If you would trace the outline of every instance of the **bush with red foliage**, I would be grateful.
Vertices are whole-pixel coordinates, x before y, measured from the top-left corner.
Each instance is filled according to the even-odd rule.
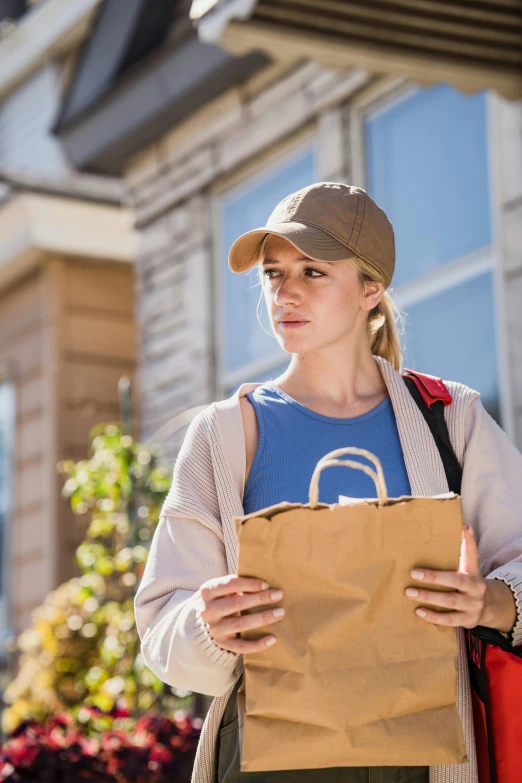
[[[132,729],[116,728],[119,719],[127,716],[113,714],[115,720],[112,727],[94,736],[88,736],[81,725],[69,714],[55,715],[42,724],[34,720],[26,720],[14,730],[0,751],[0,781],[19,783],[30,781],[41,783],[75,783],[85,780],[106,783],[189,783],[202,721],[180,712],[173,719],[149,714],[133,722]]]

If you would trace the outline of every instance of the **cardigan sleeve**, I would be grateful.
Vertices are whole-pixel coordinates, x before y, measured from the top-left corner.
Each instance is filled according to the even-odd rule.
[[[234,671],[239,656],[217,646],[208,632],[208,626],[200,615],[202,606],[200,587],[205,581],[228,574],[209,440],[204,418],[201,413],[191,424],[177,459],[170,491],[162,509],[159,522],[154,534],[146,567],[134,601],[137,628],[141,641],[141,652],[147,667],[163,681],[173,686],[214,696],[223,695],[235,682]]]
[[[466,447],[464,457],[462,491],[463,516],[466,522],[472,526],[477,537],[481,569],[484,576],[504,581],[513,591],[517,608],[517,618],[512,633],[513,645],[522,645],[522,455],[485,409],[478,397],[469,406],[466,417]]]

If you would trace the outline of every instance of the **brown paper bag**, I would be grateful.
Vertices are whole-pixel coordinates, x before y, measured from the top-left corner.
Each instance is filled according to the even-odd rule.
[[[310,503],[306,505],[284,503],[236,520],[240,575],[260,578],[284,592],[285,617],[279,623],[242,634],[244,639],[254,639],[271,632],[277,639],[275,646],[244,656],[244,687],[241,708],[241,771],[265,771],[353,766],[415,766],[453,764],[468,761],[457,707],[456,629],[427,623],[415,614],[416,604],[403,594],[407,586],[414,584],[409,572],[415,567],[458,570],[462,522],[460,497],[451,494],[443,498],[407,497],[388,499],[381,463],[369,451],[346,447],[327,454],[317,465],[310,486]],[[379,499],[345,505],[318,504],[318,483],[321,470],[337,464],[365,471],[376,483]],[[344,454],[360,454],[375,464],[375,470],[360,462],[336,459]]]

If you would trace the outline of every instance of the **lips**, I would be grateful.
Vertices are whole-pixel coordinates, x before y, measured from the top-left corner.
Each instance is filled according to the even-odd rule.
[[[291,316],[285,317],[278,320],[278,325],[283,328],[297,328],[305,325],[309,322],[307,320],[301,319]]]

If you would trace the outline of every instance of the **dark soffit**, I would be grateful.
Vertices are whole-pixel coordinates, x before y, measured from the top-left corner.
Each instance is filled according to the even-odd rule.
[[[105,0],[79,58],[78,64],[53,131],[59,138],[72,164],[79,170],[114,176],[120,175],[128,158],[208,102],[235,84],[240,83],[271,62],[266,54],[253,52],[243,57],[234,57],[217,46],[200,42],[188,16],[189,4],[183,0],[154,0],[164,6],[169,3],[172,14],[170,28],[164,23],[159,36],[160,23],[153,25],[150,20],[146,28],[139,22],[146,0]]]

